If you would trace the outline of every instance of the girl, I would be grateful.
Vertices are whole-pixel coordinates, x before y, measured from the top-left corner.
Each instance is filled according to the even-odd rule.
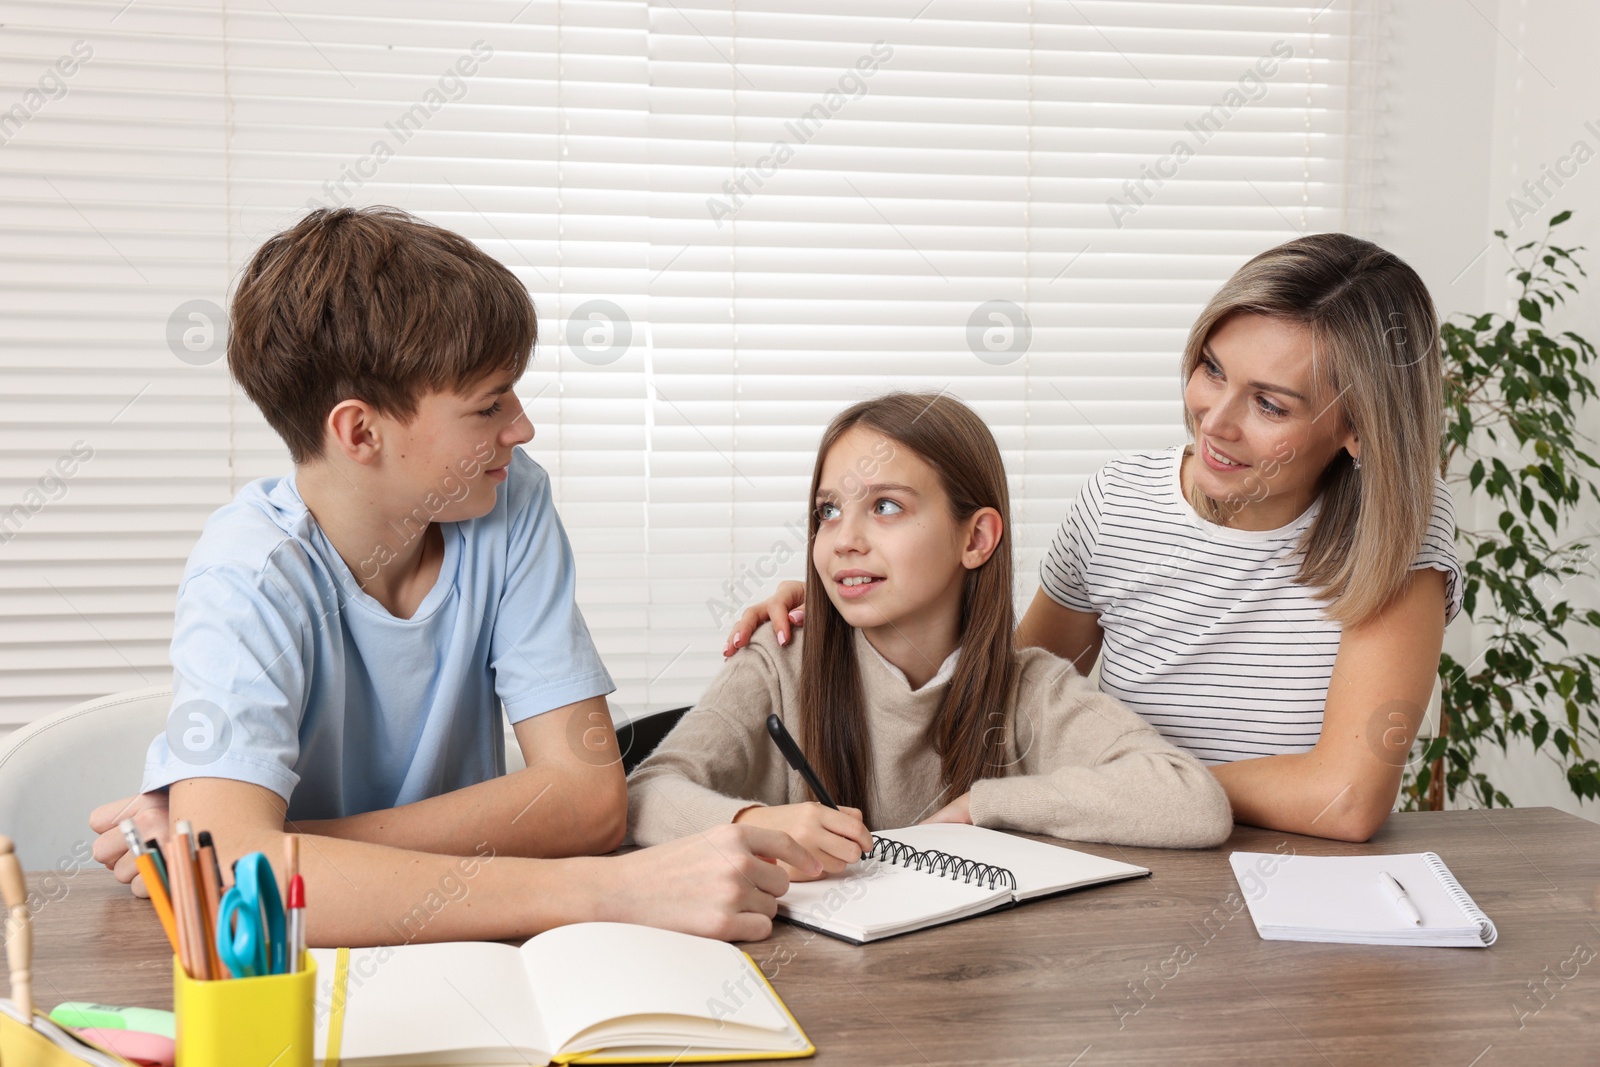
[[[1012,561],[1007,483],[999,451],[987,428],[969,408],[950,397],[899,393],[854,405],[835,418],[823,436],[813,474],[807,586],[815,611],[802,639],[781,644],[771,630],[759,631],[747,653],[729,662],[704,696],[630,780],[630,827],[638,844],[657,843],[732,821],[784,830],[834,873],[871,846],[867,826],[893,828],[924,821],[962,821],[1080,840],[1163,846],[1211,846],[1227,838],[1232,822],[1222,789],[1194,758],[1179,752],[1116,700],[1092,689],[1070,664],[1038,648],[1019,652],[1013,646]],[[797,738],[830,795],[850,807],[836,812],[815,802],[768,737],[764,723],[775,711]]]
[[[1436,676],[1445,626],[1461,607],[1461,569],[1453,549],[1454,521],[1450,495],[1439,473],[1442,398],[1437,321],[1425,285],[1407,264],[1373,244],[1344,234],[1318,234],[1290,242],[1255,257],[1222,286],[1192,327],[1183,358],[1185,417],[1192,444],[1115,459],[1090,480],[1066,517],[1041,568],[1041,587],[1018,630],[1018,645],[1045,647],[1086,669],[1101,657],[1100,687],[1126,701],[1169,740],[1211,764],[1240,822],[1355,842],[1368,839],[1387,818]],[[772,614],[781,639],[787,636],[801,588],[788,582],[769,603],[745,615],[729,647],[747,639],[752,616]]]

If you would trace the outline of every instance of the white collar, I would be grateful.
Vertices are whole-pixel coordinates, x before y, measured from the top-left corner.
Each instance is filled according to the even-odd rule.
[[[863,634],[861,643],[875,656],[883,666],[904,684],[912,693],[918,693],[951,680],[961,650],[959,646],[948,655],[938,668],[934,676],[919,689],[911,689],[909,680],[902,670],[884,657]]]

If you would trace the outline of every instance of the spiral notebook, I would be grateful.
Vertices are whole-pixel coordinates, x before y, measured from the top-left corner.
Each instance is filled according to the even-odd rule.
[[[951,922],[1067,890],[1149,874],[1149,869],[968,824],[923,824],[875,834],[869,855],[840,874],[816,881],[795,883],[778,902],[778,915],[792,923],[859,944]]]
[[[1498,938],[1496,929],[1438,855],[1432,852],[1371,856],[1323,857],[1237,852],[1229,857],[1259,935],[1267,940],[1452,947],[1489,947]],[[1419,925],[1404,914],[1380,878],[1385,871],[1400,884],[1421,917]]]

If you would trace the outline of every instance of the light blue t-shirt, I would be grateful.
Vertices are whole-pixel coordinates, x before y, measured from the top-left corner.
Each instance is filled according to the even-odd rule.
[[[518,449],[491,512],[479,519],[439,524],[445,548],[439,578],[410,619],[396,618],[363,590],[298,495],[294,477],[258,479],[210,517],[191,555],[178,594],[173,642],[174,700],[167,731],[148,750],[143,790],[160,789],[185,778],[216,777],[256,783],[286,798],[290,819],[335,818],[403,805],[484,781],[505,772],[504,738],[499,705],[512,723],[615,689],[574,600],[575,569],[569,542],[551,501],[548,474]],[[396,528],[391,547],[409,535]]]

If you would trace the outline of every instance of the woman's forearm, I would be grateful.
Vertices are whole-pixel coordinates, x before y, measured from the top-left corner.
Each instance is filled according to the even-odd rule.
[[[1405,761],[1418,734],[1436,677],[1446,616],[1445,578],[1438,570],[1414,571],[1403,595],[1371,621],[1344,631],[1331,677],[1319,740],[1310,751],[1244,760],[1211,768],[1228,793],[1236,821],[1280,830],[1357,842],[1367,840],[1383,825],[1397,798]]]
[[[1375,767],[1349,767],[1347,761],[1335,761],[1315,751],[1269,756],[1213,766],[1209,769],[1226,790],[1236,822],[1307,835],[1356,842],[1368,840],[1383,824],[1391,810],[1398,792],[1398,770],[1374,760]]]

